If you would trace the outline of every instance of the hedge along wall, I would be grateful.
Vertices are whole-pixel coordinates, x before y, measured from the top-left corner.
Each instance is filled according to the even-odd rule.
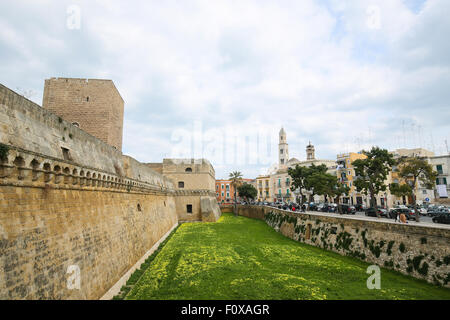
[[[294,240],[349,256],[412,276],[439,285],[450,287],[450,229],[427,226],[421,226],[359,219],[337,216],[327,216],[319,214],[295,213],[269,207],[253,206],[239,206],[238,211],[240,215],[264,220],[277,231]]]

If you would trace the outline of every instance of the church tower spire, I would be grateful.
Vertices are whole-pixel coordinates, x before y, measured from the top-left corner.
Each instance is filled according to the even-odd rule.
[[[313,145],[312,145],[310,141],[309,144],[306,148],[307,158],[307,160],[315,160],[315,149]]]
[[[284,128],[281,128],[280,132],[279,133],[279,168],[282,168],[286,167],[287,163],[289,160],[289,156],[287,140],[286,135]]]

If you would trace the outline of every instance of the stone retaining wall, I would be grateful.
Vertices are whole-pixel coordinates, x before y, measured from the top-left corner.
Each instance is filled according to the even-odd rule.
[[[352,257],[406,274],[436,284],[450,287],[450,229],[445,227],[437,227],[402,224],[387,221],[385,222],[359,218],[332,216],[310,213],[294,213],[270,207],[256,206],[238,206],[239,215],[264,220],[277,231],[294,240]]]

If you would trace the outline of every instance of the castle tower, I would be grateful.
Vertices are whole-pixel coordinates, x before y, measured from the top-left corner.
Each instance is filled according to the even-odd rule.
[[[279,133],[279,168],[287,167],[286,166],[286,165],[289,159],[288,144],[287,145],[286,133],[282,127]]]
[[[315,149],[313,145],[312,145],[310,141],[309,144],[306,148],[307,160],[315,160]]]
[[[123,124],[124,102],[112,80],[85,79],[65,78],[52,78],[45,80],[44,94],[42,106],[69,122],[90,134],[121,151],[122,147]]]

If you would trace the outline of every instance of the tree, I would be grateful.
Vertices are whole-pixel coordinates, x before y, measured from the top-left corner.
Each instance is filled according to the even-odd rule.
[[[234,213],[237,217],[237,187],[241,185],[242,183],[242,173],[238,171],[234,171],[229,174],[229,177],[231,181],[231,185],[233,186],[234,190]]]
[[[389,186],[390,193],[398,197],[408,196],[412,196],[412,189],[409,184],[403,184],[395,183],[391,183]]]
[[[337,181],[336,176],[327,173],[322,171],[316,171],[311,174],[308,178],[308,185],[311,189],[314,194],[321,195],[325,196],[326,201],[328,197],[332,198],[334,196],[334,192]]]
[[[309,175],[311,170],[307,167],[296,165],[295,168],[288,168],[288,173],[291,178],[291,190],[294,191],[298,189],[301,197],[300,205],[302,206],[303,204],[303,191],[306,187],[306,180]]]
[[[326,173],[328,169],[327,168],[325,164],[324,164],[317,166],[313,163],[308,169],[308,173],[304,183],[305,185],[305,189],[311,193],[310,196],[310,201],[312,201],[314,197],[315,194],[319,194],[317,195],[323,194],[323,187],[321,184],[325,178],[321,175]]]
[[[427,189],[433,189],[438,172],[434,172],[432,167],[425,158],[415,157],[404,157],[399,159],[398,162],[399,171],[398,175],[405,183],[401,185],[392,184],[392,190],[398,194],[409,195],[412,197],[416,221],[420,222],[420,215],[417,209],[417,204],[415,191],[418,183],[420,183]]]
[[[395,163],[392,155],[386,149],[382,149],[374,145],[370,151],[363,151],[363,153],[368,158],[355,160],[352,164],[355,169],[356,180],[354,181],[354,185],[358,191],[370,196],[370,206],[375,209],[376,205],[376,196],[378,193],[387,189],[385,181],[392,167]],[[377,217],[380,217],[378,212],[376,209]]]
[[[244,197],[246,200],[251,199],[255,199],[255,198],[257,195],[257,190],[254,186],[250,184],[245,183],[237,187],[237,191],[238,191],[240,197]]]

